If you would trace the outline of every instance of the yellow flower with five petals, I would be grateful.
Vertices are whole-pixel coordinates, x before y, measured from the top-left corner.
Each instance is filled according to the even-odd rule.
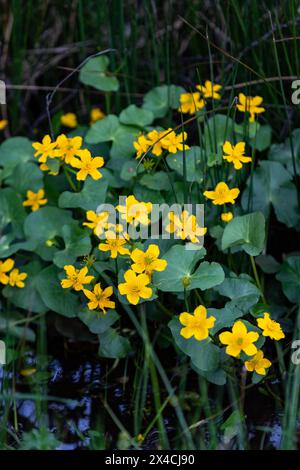
[[[83,291],[86,297],[90,300],[88,303],[88,308],[91,310],[101,309],[104,314],[106,313],[106,309],[115,309],[115,302],[110,300],[110,298],[113,293],[113,288],[114,287],[110,286],[104,289],[101,288],[101,284],[97,283],[94,287],[93,291],[88,291],[90,290],[84,289]]]
[[[245,151],[245,142],[239,142],[235,145],[233,146],[229,141],[225,141],[224,145],[223,146],[223,151],[225,155],[223,155],[223,159],[230,163],[233,163],[235,169],[237,170],[241,169],[243,165],[241,164],[245,163],[252,162],[252,158],[244,155]]]
[[[25,207],[30,207],[33,212],[37,211],[40,207],[40,206],[44,205],[49,201],[45,198],[45,194],[44,189],[40,189],[37,193],[32,192],[34,191],[28,190],[26,194],[27,198],[23,203],[24,208]]]
[[[150,224],[150,220],[148,216],[152,209],[152,203],[150,202],[144,203],[146,202],[140,202],[132,195],[126,197],[125,205],[118,205],[116,208],[119,212],[121,214],[121,218],[127,222],[136,226],[139,224],[146,225]]]
[[[61,285],[64,289],[73,287],[72,288],[77,291],[83,290],[85,284],[90,284],[91,282],[94,278],[94,276],[88,275],[88,269],[89,268],[85,267],[81,269],[76,269],[74,266],[70,265],[63,266],[67,276],[67,277],[61,281]]]
[[[52,143],[51,136],[47,135],[42,138],[42,143],[38,142],[36,142],[32,143],[32,146],[36,151],[34,155],[35,157],[39,157],[38,160],[41,163],[46,163],[47,159],[49,158],[53,158],[56,156],[55,153],[55,149],[57,145],[57,141],[53,142]]]
[[[107,227],[109,214],[107,211],[97,213],[91,210],[90,210],[86,212],[86,214],[87,222],[83,222],[83,226],[87,226],[88,228],[92,229],[94,234],[98,236],[102,235]]]
[[[114,259],[119,255],[117,254],[124,255],[130,255],[130,253],[129,249],[124,246],[127,242],[127,238],[120,234],[120,235],[111,230],[108,230],[105,234],[106,239],[105,243],[101,242],[98,246],[99,250],[105,252],[110,251],[110,257]]]
[[[201,93],[204,98],[210,98],[218,100],[221,99],[221,95],[218,92],[221,90],[222,86],[218,84],[213,84],[210,80],[206,80],[204,84],[205,85],[196,85],[196,87]]]
[[[265,312],[263,318],[258,318],[257,321],[258,326],[263,330],[263,336],[268,337],[277,341],[284,338],[286,336],[285,335],[281,328],[281,325],[277,322],[271,319],[269,313]]]
[[[241,191],[237,188],[230,189],[225,182],[219,182],[214,191],[206,191],[203,193],[206,198],[213,200],[213,205],[222,205],[228,203],[234,204],[235,200],[238,196],[240,192]]]
[[[227,345],[226,349],[226,353],[234,357],[238,357],[241,352],[245,352],[249,356],[254,356],[257,352],[257,348],[254,344],[258,339],[260,335],[256,332],[250,331],[248,333],[247,328],[242,321],[238,320],[239,321],[235,322],[232,328],[232,332],[228,331],[222,332],[219,337],[221,343]]]
[[[187,113],[192,115],[194,114],[200,109],[204,108],[205,104],[204,100],[200,98],[200,93],[198,92],[194,92],[196,93],[184,93],[180,95],[180,106],[177,111],[184,113],[183,114]]]
[[[121,295],[126,295],[128,302],[134,305],[137,305],[140,299],[140,298],[145,299],[149,299],[152,295],[152,289],[148,285],[150,282],[150,277],[143,273],[141,274],[137,274],[132,270],[127,270],[124,275],[125,282],[118,285],[118,288]]]
[[[133,250],[131,254],[131,258],[134,262],[130,268],[137,273],[145,272],[150,278],[154,270],[155,271],[164,271],[167,266],[167,261],[162,259],[158,259],[160,252],[159,247],[154,244],[150,244],[146,251],[143,251],[137,248]]]
[[[89,176],[91,176],[93,180],[99,180],[103,176],[98,169],[99,168],[103,167],[104,163],[104,157],[92,157],[90,152],[88,149],[84,149],[77,152],[81,159],[73,158],[70,163],[72,167],[79,169],[76,175],[77,180],[83,181]]]
[[[242,93],[240,93],[238,97],[239,98],[239,102],[236,106],[239,111],[244,112],[248,112],[250,115],[249,120],[250,122],[254,122],[255,118],[255,114],[260,114],[266,111],[264,107],[260,106],[262,104],[263,98],[259,96],[247,96]]]
[[[180,323],[185,327],[180,330],[180,335],[187,339],[194,337],[196,340],[201,341],[205,339],[209,336],[209,329],[213,328],[216,320],[216,318],[212,316],[207,317],[207,310],[202,304],[195,309],[193,314],[188,313],[184,312],[180,314],[179,319]]]
[[[68,138],[66,135],[62,134],[57,137],[56,142],[57,148],[54,153],[55,156],[58,157],[67,164],[71,164],[75,157],[80,155],[79,151],[80,151],[82,144],[82,137],[78,136]]]
[[[264,354],[262,350],[258,350],[254,357],[250,359],[251,360],[245,362],[245,366],[248,372],[255,372],[260,375],[266,375],[266,369],[270,367],[273,364],[268,359],[264,357]]]
[[[197,220],[195,215],[187,213],[189,212],[185,210],[179,215],[178,215],[171,211],[168,215],[169,220],[169,224],[166,225],[165,230],[169,233],[175,233],[177,237],[183,240],[188,239],[193,243],[199,243],[200,241],[199,237],[203,237],[207,231],[207,227],[201,227],[197,224]]]
[[[15,286],[19,288],[23,288],[25,287],[25,283],[23,282],[27,277],[28,276],[27,273],[23,273],[18,270],[20,269],[14,268],[9,274],[9,280],[8,282],[10,286]]]

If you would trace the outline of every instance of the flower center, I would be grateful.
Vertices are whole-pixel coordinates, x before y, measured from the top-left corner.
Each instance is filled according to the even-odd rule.
[[[244,340],[243,338],[238,338],[237,341],[236,341],[239,346],[241,346],[243,344]]]

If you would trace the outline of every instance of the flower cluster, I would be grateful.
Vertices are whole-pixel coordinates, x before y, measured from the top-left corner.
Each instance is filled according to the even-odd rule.
[[[64,163],[78,170],[76,174],[76,179],[79,181],[84,181],[89,175],[92,179],[97,180],[103,176],[99,170],[104,164],[104,160],[103,157],[92,157],[91,152],[87,149],[82,149],[83,140],[81,136],[72,137],[68,137],[64,134],[60,134],[55,141],[52,141],[50,136],[46,135],[42,140],[42,142],[34,142],[32,145],[36,151],[34,155],[38,160],[40,164],[40,169],[44,171],[49,171],[50,174],[58,174],[58,170],[51,170],[51,159],[58,159],[59,163]]]
[[[0,261],[0,283],[4,285],[9,285],[13,287],[24,288],[25,284],[24,281],[27,277],[27,273],[24,273],[20,272],[18,268],[14,268],[15,263],[13,259],[9,258],[4,261]]]
[[[189,240],[193,243],[200,243],[200,238],[198,237],[203,237],[207,231],[207,227],[200,227],[197,223],[196,215],[190,214],[185,210],[179,215],[177,215],[172,211],[168,213],[169,224],[167,224],[165,228],[168,233],[175,233],[176,236],[182,240]]]
[[[265,358],[262,350],[259,350],[255,344],[259,338],[259,333],[256,331],[248,331],[246,326],[240,319],[234,323],[231,332],[227,331],[223,332],[219,335],[220,342],[226,345],[226,353],[234,357],[239,357],[242,351],[243,352],[252,358],[245,361],[245,366],[248,371],[255,372],[260,375],[266,375],[266,369],[271,366],[271,361]],[[285,336],[279,323],[271,319],[269,313],[265,312],[263,318],[257,318],[257,325],[262,331],[262,336],[269,337],[277,342]]]
[[[197,92],[186,93],[180,94],[180,106],[177,110],[184,114],[189,114],[193,115],[199,110],[205,107],[206,99],[210,99],[220,100],[222,96],[218,93],[221,90],[222,86],[218,84],[214,84],[210,81],[206,79],[204,85],[196,85]]]
[[[177,135],[170,127],[169,129],[160,131],[154,129],[145,135],[141,134],[138,138],[133,144],[134,147],[137,152],[136,157],[138,159],[144,154],[149,151],[154,155],[158,157],[162,155],[164,151],[175,154],[178,150],[189,149],[188,145],[185,142],[187,138],[187,132],[181,132]]]
[[[76,291],[82,291],[86,297],[89,301],[87,305],[90,310],[95,310],[100,309],[105,314],[107,309],[111,309],[115,308],[115,302],[111,301],[110,298],[113,293],[113,289],[112,286],[102,289],[100,283],[96,283],[93,288],[93,290],[89,290],[84,287],[90,284],[94,281],[95,277],[91,275],[88,275],[88,269],[86,266],[81,269],[77,269],[71,265],[65,265],[64,268],[67,277],[61,280],[61,285],[63,289],[72,288]]]

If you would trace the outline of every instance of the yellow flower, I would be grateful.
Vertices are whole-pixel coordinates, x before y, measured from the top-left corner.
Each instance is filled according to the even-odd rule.
[[[100,283],[97,283],[94,287],[93,292],[85,289],[83,291],[86,296],[90,301],[88,303],[88,307],[90,310],[94,310],[98,308],[102,310],[105,315],[107,309],[115,309],[115,303],[108,298],[113,294],[113,289],[112,285],[102,290]]]
[[[160,131],[160,132],[154,129],[147,134],[147,139],[149,143],[149,146],[151,146],[151,152],[156,156],[160,156],[163,152],[162,142],[162,138],[166,133],[168,131]]]
[[[185,326],[180,331],[180,335],[187,339],[188,339],[194,336],[196,340],[201,341],[205,339],[209,336],[209,329],[213,328],[215,323],[216,319],[215,317],[211,316],[207,318],[207,312],[206,308],[202,305],[200,305],[194,310],[194,314],[190,314],[186,312],[181,313],[179,317],[180,323]]]
[[[277,341],[285,337],[285,335],[283,332],[279,323],[271,319],[269,313],[265,312],[263,318],[258,318],[257,321],[258,326],[263,330],[263,336],[267,337],[267,336]]]
[[[238,170],[242,168],[242,163],[247,163],[252,161],[252,158],[244,155],[245,151],[245,143],[243,142],[238,142],[234,147],[229,141],[225,141],[224,145],[223,146],[223,152],[227,155],[223,155],[223,159],[229,162],[229,163],[233,163],[235,169]]]
[[[133,142],[133,145],[137,152],[136,157],[137,159],[141,157],[142,155],[146,153],[149,148],[150,144],[149,140],[146,139],[145,134],[144,136],[143,134],[138,137],[137,141]]]
[[[126,198],[125,206],[119,205],[115,208],[121,213],[121,218],[129,223],[133,223],[135,226],[139,224],[147,225],[151,222],[148,216],[152,209],[152,203],[150,202],[144,203],[146,202],[139,202],[132,194]]]
[[[196,88],[200,91],[204,98],[211,98],[219,100],[221,97],[218,91],[221,90],[222,86],[217,84],[213,84],[211,81],[207,80],[204,85],[196,85]]]
[[[158,246],[154,244],[150,244],[148,248],[145,252],[139,249],[134,249],[131,254],[131,258],[134,262],[131,267],[136,273],[140,273],[144,272],[150,277],[154,271],[164,271],[167,265],[167,261],[158,258],[160,251]]]
[[[246,327],[243,322],[239,320],[240,321],[235,322],[232,329],[232,332],[227,331],[220,334],[219,337],[221,343],[227,345],[226,349],[226,353],[231,356],[236,357],[241,353],[241,351],[245,352],[248,356],[252,356],[257,353],[257,348],[253,343],[257,341],[260,335],[256,332],[248,332]]]
[[[86,217],[88,221],[89,222],[85,222],[84,221],[83,226],[87,226],[88,228],[92,229],[94,234],[98,236],[102,235],[107,227],[107,223],[109,215],[108,212],[105,212],[97,213],[91,210],[86,212]]]
[[[93,180],[99,180],[103,176],[98,169],[104,165],[104,157],[92,157],[90,151],[86,149],[80,151],[80,160],[76,158],[72,159],[71,166],[80,170],[76,175],[77,180],[81,181],[86,180],[87,176],[91,176]]]
[[[200,227],[197,223],[196,216],[192,214],[190,215],[185,209],[180,216],[174,214],[174,212],[169,212],[168,217],[170,222],[165,228],[168,233],[175,233],[177,237],[181,238],[183,240],[190,239],[192,243],[199,243],[199,237],[204,236],[207,231],[207,227]]]
[[[242,93],[240,93],[239,96],[239,103],[236,105],[238,110],[242,112],[248,112],[250,115],[249,121],[254,123],[255,118],[255,114],[259,114],[265,112],[265,108],[264,108],[260,106],[263,100],[263,98],[259,96],[252,97],[250,96],[246,96]]]
[[[111,252],[110,257],[112,258],[116,258],[118,254],[123,255],[130,255],[130,252],[128,248],[127,248],[123,246],[127,243],[127,239],[121,235],[118,235],[113,231],[110,230],[105,233],[106,241],[105,243],[100,243],[98,246],[99,250],[105,252],[109,251]]]
[[[264,358],[264,354],[262,350],[258,350],[254,357],[250,360],[245,362],[246,371],[255,372],[260,375],[266,375],[266,369],[270,367],[272,363],[268,359]]]
[[[40,206],[44,205],[49,201],[45,198],[45,194],[44,189],[40,189],[37,193],[32,192],[34,191],[28,190],[26,194],[27,198],[28,199],[23,202],[23,206],[29,206],[33,212],[39,210]]]
[[[231,221],[233,218],[233,213],[229,211],[230,212],[225,212],[221,214],[221,219],[222,221],[227,223]]]
[[[98,121],[99,120],[103,119],[105,117],[105,113],[99,108],[92,108],[90,112],[90,123],[92,124]]]
[[[69,139],[66,135],[62,134],[56,138],[57,149],[55,151],[54,155],[60,158],[68,164],[71,164],[75,156],[80,156],[79,152],[81,148],[82,144],[82,137],[77,136]]]
[[[90,283],[94,278],[94,276],[88,275],[87,277],[88,270],[87,266],[81,269],[77,269],[73,266],[71,265],[67,265],[63,267],[66,273],[67,277],[67,278],[62,280],[61,283],[62,288],[66,289],[71,287],[75,289],[77,291],[83,290],[85,284],[90,284]]]
[[[21,273],[20,274],[19,269],[15,268],[9,274],[9,280],[8,282],[10,286],[15,286],[19,288],[24,288],[25,284],[23,281],[28,277],[27,273]]]
[[[129,270],[124,273],[124,277],[126,282],[118,285],[118,288],[121,295],[126,295],[128,302],[136,306],[141,298],[145,299],[149,299],[152,295],[152,289],[149,287],[147,287],[150,282],[150,278],[145,274],[136,274],[133,270]]]
[[[203,193],[206,198],[213,200],[213,205],[222,205],[226,203],[230,203],[234,204],[235,200],[238,196],[240,192],[241,191],[237,188],[230,189],[225,182],[221,182],[219,183],[218,183],[214,191],[206,191]]]
[[[62,115],[60,119],[61,124],[66,127],[73,128],[75,128],[77,125],[77,118],[76,114],[72,113],[67,113],[63,115]]]
[[[167,150],[171,153],[176,153],[177,151],[178,150],[189,149],[188,145],[184,143],[187,138],[187,133],[185,132],[181,132],[177,136],[173,130],[172,132],[170,127],[166,132],[166,136],[162,138],[161,143],[163,148]]]
[[[8,124],[8,120],[4,119],[5,120],[0,120],[0,131],[5,129],[6,128]]]
[[[4,261],[0,261],[0,283],[7,285],[9,282],[9,278],[7,275],[7,273],[13,269],[14,265],[14,260],[13,260],[9,258],[8,259]]]
[[[180,106],[177,110],[183,113],[195,114],[197,110],[202,109],[205,105],[205,101],[202,99],[200,99],[200,95],[199,91],[194,93],[185,93],[180,95]]]
[[[53,158],[55,157],[55,153],[54,149],[56,148],[57,144],[57,142],[52,142],[51,138],[48,134],[42,138],[42,143],[36,142],[32,143],[32,147],[36,150],[36,154],[35,152],[34,156],[37,157],[40,155],[38,161],[42,163],[46,163],[47,158]]]

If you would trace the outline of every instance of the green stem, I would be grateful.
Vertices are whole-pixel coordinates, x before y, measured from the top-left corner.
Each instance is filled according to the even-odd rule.
[[[263,301],[265,304],[267,303],[264,295],[260,281],[257,270],[254,258],[251,254],[250,256],[250,259],[254,275],[254,276],[257,286],[259,289],[261,293],[261,297]]]

